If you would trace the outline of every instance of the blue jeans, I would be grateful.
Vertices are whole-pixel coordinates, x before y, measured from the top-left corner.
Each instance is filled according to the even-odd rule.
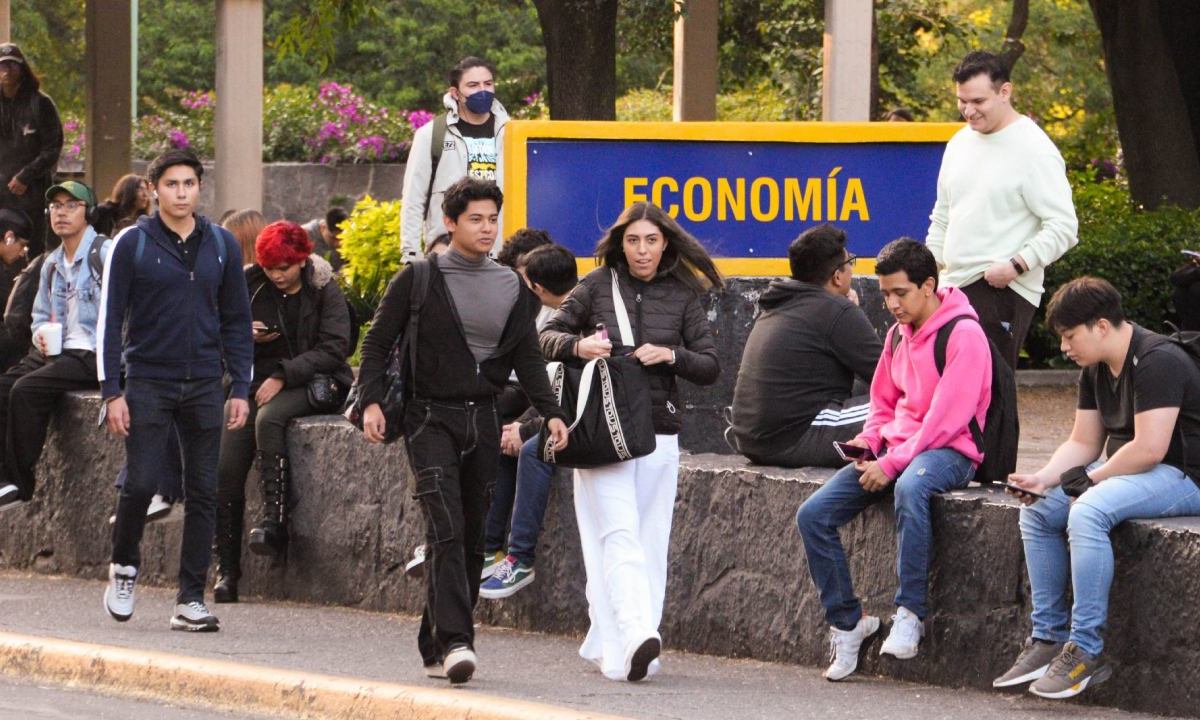
[[[927,615],[927,588],[929,559],[932,542],[930,503],[935,494],[965,487],[975,473],[971,461],[953,449],[927,450],[916,457],[890,487],[880,492],[867,492],[859,483],[860,474],[852,464],[842,468],[800,506],[795,519],[804,543],[811,575],[820,595],[828,623],[842,630],[854,629],[862,615],[861,601],[854,594],[851,577],[838,530],[871,505],[893,493],[898,530],[897,574],[900,581],[894,604],[906,608],[922,619]]]
[[[137,567],[141,566],[140,545],[144,529],[146,510],[161,481],[163,472],[175,462],[178,452],[171,447],[169,440],[177,431],[183,457],[185,506],[177,602],[202,601],[212,551],[216,506],[217,465],[223,416],[224,395],[220,378],[197,380],[161,380],[130,378],[126,382],[125,397],[130,417],[129,435],[125,441],[128,475],[119,495],[116,520],[112,532],[113,545],[112,562]]]
[[[486,520],[484,540],[484,552],[489,555],[504,549],[504,543],[514,503],[516,491],[517,458],[501,453],[499,457],[495,482]]]
[[[1020,524],[1033,600],[1032,620],[1034,637],[1055,642],[1074,641],[1086,654],[1099,655],[1103,649],[1102,633],[1106,622],[1114,562],[1110,531],[1123,520],[1139,518],[1160,518],[1200,514],[1200,488],[1179,469],[1160,463],[1143,474],[1113,477],[1098,483],[1073,502],[1059,487],[1049,490],[1047,498],[1021,509]],[[1068,576],[1074,591],[1074,607],[1067,605]]]
[[[516,492],[512,515],[512,523],[509,544],[509,553],[518,559],[521,563],[532,566],[536,558],[536,547],[543,525],[554,470],[554,466],[540,460],[538,456],[538,436],[529,439],[522,447],[518,458],[516,478]]]

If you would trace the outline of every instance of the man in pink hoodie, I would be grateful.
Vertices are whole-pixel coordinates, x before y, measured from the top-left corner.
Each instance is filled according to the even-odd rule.
[[[881,500],[894,499],[898,531],[898,587],[892,629],[880,652],[905,660],[916,656],[927,611],[927,576],[932,537],[930,502],[935,494],[967,486],[982,458],[968,427],[973,418],[982,428],[991,396],[991,353],[988,341],[966,296],[957,288],[938,289],[938,270],[932,253],[920,242],[904,237],[883,247],[875,267],[886,306],[898,322],[891,330],[871,383],[870,413],[861,434],[848,444],[869,450],[871,457],[843,467],[799,507],[796,520],[830,628],[833,660],[824,677],[839,681],[855,671],[862,643],[880,629],[880,618],[864,614],[860,600],[856,597],[838,530],[869,506]],[[952,327],[947,341],[944,372],[937,372],[934,349],[938,329],[957,318],[967,318]]]

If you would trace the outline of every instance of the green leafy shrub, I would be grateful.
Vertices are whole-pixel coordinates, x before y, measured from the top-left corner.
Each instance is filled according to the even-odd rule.
[[[372,319],[389,281],[400,268],[400,201],[378,201],[368,195],[358,202],[342,227],[339,252],[346,262],[341,274],[342,289],[361,322]]]
[[[1200,211],[1167,206],[1147,211],[1132,202],[1127,188],[1116,182],[1095,183],[1081,174],[1072,177],[1076,210],[1080,223],[1079,244],[1047,269],[1045,282],[1046,296],[1036,315],[1026,348],[1031,363],[1036,366],[1072,366],[1061,357],[1057,335],[1044,327],[1045,305],[1054,291],[1070,279],[1083,275],[1099,276],[1110,281],[1122,294],[1124,311],[1131,320],[1152,330],[1163,331],[1167,321],[1174,321],[1171,285],[1167,276],[1184,262],[1180,250],[1200,248]]]

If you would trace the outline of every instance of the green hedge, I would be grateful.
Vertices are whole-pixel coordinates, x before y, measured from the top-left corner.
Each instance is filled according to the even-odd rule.
[[[1097,183],[1083,175],[1074,175],[1072,180],[1076,210],[1079,220],[1079,244],[1046,270],[1046,293],[1036,315],[1026,347],[1030,362],[1035,367],[1073,367],[1059,353],[1057,336],[1043,326],[1045,306],[1053,292],[1062,284],[1078,276],[1091,275],[1108,279],[1122,292],[1124,309],[1131,320],[1153,330],[1163,330],[1167,321],[1175,321],[1169,273],[1183,264],[1182,249],[1200,249],[1200,211],[1167,206],[1147,211],[1132,202],[1127,188],[1116,182]]]

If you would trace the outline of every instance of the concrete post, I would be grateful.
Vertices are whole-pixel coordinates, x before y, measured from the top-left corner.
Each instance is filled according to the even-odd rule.
[[[262,209],[263,187],[262,151],[263,71],[263,0],[217,0],[216,47],[216,110],[214,120],[215,160],[215,207],[206,209],[214,218],[231,209]]]
[[[678,121],[711,121],[716,119],[716,99],[718,84],[718,0],[687,0],[686,15],[677,18],[674,25],[673,120]]]
[[[130,0],[105,0],[105,2],[87,2],[85,11],[86,125],[88,143],[84,176],[99,198],[105,197],[118,179],[131,171],[131,110],[132,44]]]
[[[9,42],[11,39],[11,15],[10,0],[0,0],[0,42]]]
[[[873,22],[873,0],[836,0],[825,4],[825,22],[822,103],[824,121],[870,121],[871,59],[871,37]]]

